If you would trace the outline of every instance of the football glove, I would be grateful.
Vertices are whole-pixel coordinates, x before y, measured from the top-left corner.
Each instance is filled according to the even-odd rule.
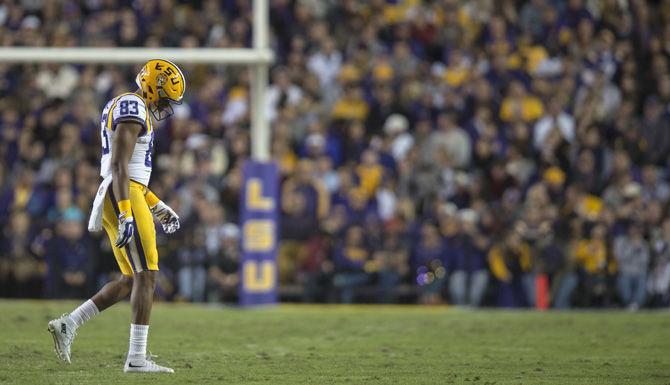
[[[179,218],[177,214],[167,205],[163,201],[160,201],[150,209],[153,214],[161,224],[163,229],[165,233],[169,234],[173,233],[180,228]]]
[[[122,248],[126,246],[131,240],[133,236],[134,232],[134,220],[133,216],[126,216],[125,211],[119,215],[118,222],[118,233],[117,238],[115,244],[117,248]]]

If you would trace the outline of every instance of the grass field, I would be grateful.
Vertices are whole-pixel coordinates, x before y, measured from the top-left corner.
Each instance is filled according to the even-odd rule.
[[[582,312],[561,313],[551,312],[472,311],[446,308],[351,306],[285,306],[254,310],[161,304],[155,305],[149,339],[149,350],[159,356],[158,362],[176,369],[175,375],[123,375],[122,370],[128,339],[129,306],[124,304],[108,310],[81,328],[73,349],[73,364],[66,365],[59,362],[52,350],[52,340],[46,329],[47,321],[72,308],[73,302],[0,301],[0,313],[4,320],[0,333],[0,384],[62,384],[209,383],[322,384],[338,383],[441,384],[670,384],[670,313]]]

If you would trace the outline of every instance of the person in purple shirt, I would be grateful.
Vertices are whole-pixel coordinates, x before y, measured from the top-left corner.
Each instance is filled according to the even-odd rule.
[[[478,215],[473,209],[463,209],[459,214],[461,222],[461,232],[458,238],[459,258],[450,265],[452,271],[449,281],[449,290],[451,299],[454,304],[478,307],[481,303],[488,286],[489,276],[486,261],[486,255],[490,241],[478,228]]]
[[[83,214],[77,207],[70,207],[64,211],[60,219],[55,236],[47,244],[46,258],[48,266],[49,281],[52,286],[49,291],[55,298],[81,298],[87,294],[92,283],[90,275],[91,269],[89,257],[92,253],[92,245],[90,240],[84,235]]]
[[[421,227],[419,241],[412,250],[412,258],[413,273],[415,277],[418,288],[420,302],[426,304],[436,304],[442,301],[441,293],[446,281],[445,247],[445,243],[436,226],[432,223],[424,223]]]
[[[366,264],[370,258],[370,253],[365,243],[364,229],[361,226],[355,225],[348,228],[344,237],[344,241],[335,247],[333,257],[336,273],[333,280],[334,285],[339,294],[339,302],[348,304],[353,302],[356,288],[366,284],[369,280],[369,276],[366,270]]]
[[[378,288],[377,301],[381,303],[392,303],[396,301],[398,285],[406,278],[409,271],[408,260],[408,244],[405,233],[404,223],[398,221],[386,225],[384,229],[382,238],[373,252],[373,256],[377,269],[377,282]]]

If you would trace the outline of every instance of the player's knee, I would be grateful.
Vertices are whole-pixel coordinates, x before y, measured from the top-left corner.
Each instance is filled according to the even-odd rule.
[[[154,289],[156,282],[157,271],[149,270],[138,272],[134,274],[134,278],[139,286]]]
[[[124,286],[123,287],[129,290],[132,288],[133,284],[133,276],[122,275],[119,279],[120,284]]]

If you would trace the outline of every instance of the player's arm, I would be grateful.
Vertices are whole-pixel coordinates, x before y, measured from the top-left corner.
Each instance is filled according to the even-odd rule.
[[[112,187],[114,195],[117,201],[119,216],[119,229],[117,239],[115,243],[117,247],[123,247],[129,243],[133,235],[133,220],[129,195],[129,175],[128,166],[138,137],[143,127],[139,124],[130,122],[122,122],[116,125],[115,133],[113,139],[111,163],[112,173]]]

